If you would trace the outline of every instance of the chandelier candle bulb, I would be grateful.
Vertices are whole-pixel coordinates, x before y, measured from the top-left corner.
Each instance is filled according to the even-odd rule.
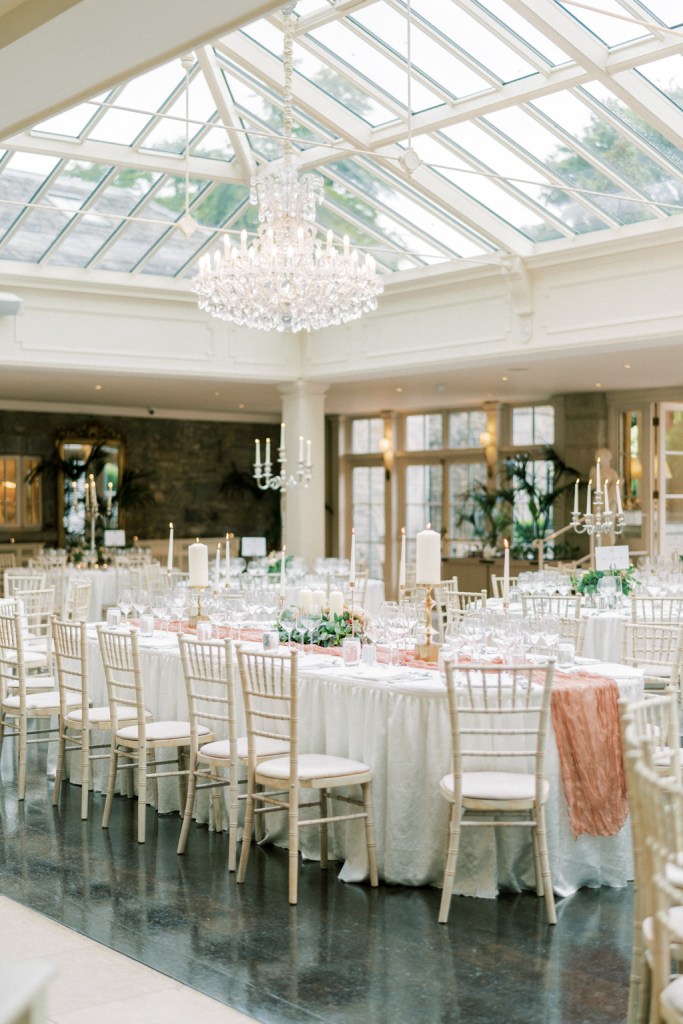
[[[208,548],[206,544],[200,543],[197,539],[196,543],[189,545],[188,552],[189,586],[199,588],[205,588],[209,586],[208,567]]]
[[[608,484],[605,480],[604,487],[604,496],[605,512],[608,513],[610,512],[609,498],[608,491]]]
[[[169,534],[167,556],[167,571],[171,572],[173,565],[173,555],[174,533],[173,522],[169,523]]]
[[[418,533],[416,539],[416,584],[434,585],[439,583],[441,579],[441,539],[440,534],[432,530],[430,523],[427,529]]]
[[[258,475],[260,475],[261,466],[260,451],[260,440],[256,438],[255,443],[255,470]]]
[[[579,481],[578,477],[575,484],[574,495],[574,500],[573,513],[578,516],[579,512]]]
[[[586,515],[590,515],[592,507],[591,502],[591,482],[589,478],[587,489],[586,510]]]
[[[343,595],[341,591],[337,590],[330,591],[329,602],[330,615],[337,615],[339,616],[343,614],[344,604]]]
[[[270,438],[266,438],[265,449],[265,470],[267,475],[271,474],[270,473],[270,463],[271,459],[270,454]]]
[[[601,491],[601,470],[600,468],[601,460],[602,459],[598,458],[596,464],[596,479],[595,488],[596,492]]]

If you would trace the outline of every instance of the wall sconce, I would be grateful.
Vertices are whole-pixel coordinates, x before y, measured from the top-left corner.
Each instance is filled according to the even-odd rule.
[[[394,452],[391,437],[384,436],[379,439],[378,446],[382,456],[385,472],[386,479],[388,480],[392,471],[394,462]]]
[[[487,467],[487,475],[489,479],[493,478],[496,462],[497,450],[493,434],[489,430],[485,430],[480,433],[479,438],[480,443],[483,449]]]

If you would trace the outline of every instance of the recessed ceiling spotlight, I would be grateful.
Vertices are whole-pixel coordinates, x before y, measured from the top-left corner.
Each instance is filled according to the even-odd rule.
[[[624,366],[625,369],[629,369],[631,368],[631,364],[629,363],[625,363]]]
[[[216,397],[220,396],[220,391],[218,390],[214,390],[214,396]]]
[[[401,393],[403,392],[403,388],[399,386],[395,388],[396,393]]]
[[[508,376],[502,376],[501,379],[503,382],[507,382],[509,380]]]
[[[95,386],[95,390],[97,391],[101,391],[103,389],[103,385],[101,384],[96,384]]]
[[[238,407],[240,410],[246,408],[245,403],[239,403],[239,405]]]
[[[598,382],[596,382],[595,387],[599,389],[600,388],[602,387],[602,384]]]

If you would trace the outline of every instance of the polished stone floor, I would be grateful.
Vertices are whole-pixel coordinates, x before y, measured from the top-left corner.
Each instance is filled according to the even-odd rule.
[[[350,1024],[485,1024],[490,1021],[525,1024],[612,1024],[625,1021],[630,951],[631,889],[584,890],[558,903],[558,926],[546,926],[543,903],[532,894],[504,895],[495,900],[454,898],[448,926],[437,925],[438,890],[347,885],[337,881],[334,865],[324,873],[315,862],[301,866],[299,906],[287,905],[287,861],[285,852],[271,847],[253,850],[246,884],[238,887],[226,871],[227,838],[193,826],[185,857],[175,853],[180,825],[179,816],[158,817],[149,809],[146,845],[135,843],[135,804],[124,798],[116,798],[109,831],[100,829],[103,796],[92,795],[90,821],[80,822],[80,788],[66,785],[59,809],[52,809],[43,753],[31,769],[25,804],[17,805],[12,743],[6,743],[0,767],[0,893],[267,1024],[304,1024],[308,1021]]]

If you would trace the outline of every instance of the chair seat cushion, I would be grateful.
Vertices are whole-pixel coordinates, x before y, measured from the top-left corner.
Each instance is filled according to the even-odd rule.
[[[28,668],[41,667],[47,665],[47,657],[45,653],[38,650],[24,648],[24,665]],[[2,660],[10,664],[16,664],[18,657],[16,651],[10,650],[5,650]]]
[[[342,779],[346,776],[369,773],[369,766],[361,762],[346,758],[329,755],[312,753],[300,755],[298,761],[298,774],[300,781],[305,782],[320,779]],[[270,777],[275,780],[285,780],[289,778],[290,770],[290,761],[288,756],[262,762],[257,767],[257,774]]]
[[[52,675],[44,674],[37,674],[32,676],[25,676],[25,682],[26,690],[50,690],[55,689],[55,679]],[[19,686],[18,680],[13,680],[9,679],[7,685],[9,690],[16,690]]]
[[[670,679],[672,671],[672,664],[652,663],[639,663],[638,666],[642,671],[645,676],[650,676],[665,679]]]
[[[89,708],[87,712],[87,718],[91,725],[97,723],[105,725],[111,725],[110,711],[109,706]],[[118,721],[136,720],[137,714],[135,708],[125,707],[118,708]],[[68,714],[67,719],[69,722],[78,723],[82,723],[82,709],[78,708]],[[151,719],[151,713],[147,712],[147,717]]]
[[[471,806],[490,803],[496,805],[504,802],[518,803],[520,802],[532,804],[535,798],[536,786],[534,774],[498,771],[489,772],[465,772],[462,777],[462,789],[463,803]],[[448,799],[453,799],[453,775],[449,774],[441,779],[441,790]],[[542,802],[546,801],[549,794],[549,783],[544,779],[542,789]]]
[[[290,744],[285,739],[281,741],[265,737],[256,737],[256,758],[272,757],[288,753]],[[198,753],[199,759],[214,760],[223,760],[227,762],[230,760],[230,744],[228,740],[219,740],[201,745]],[[248,755],[248,742],[246,737],[239,737],[237,741],[237,758],[246,759]]]
[[[176,740],[190,744],[190,726],[189,722],[170,720],[166,721],[150,722],[146,727],[146,736],[148,741],[169,741]],[[136,743],[139,739],[138,725],[136,724],[118,730],[116,734],[119,739]],[[198,732],[202,735],[211,736],[210,730],[200,725]]]
[[[45,711],[50,709],[57,713],[61,710],[58,691],[52,690],[50,691],[27,694],[26,699],[26,706],[27,710],[41,710]],[[19,695],[5,697],[2,705],[3,709],[14,710],[20,708],[20,700]],[[67,695],[67,703],[72,704],[79,703],[80,699],[76,694],[71,695]]]

